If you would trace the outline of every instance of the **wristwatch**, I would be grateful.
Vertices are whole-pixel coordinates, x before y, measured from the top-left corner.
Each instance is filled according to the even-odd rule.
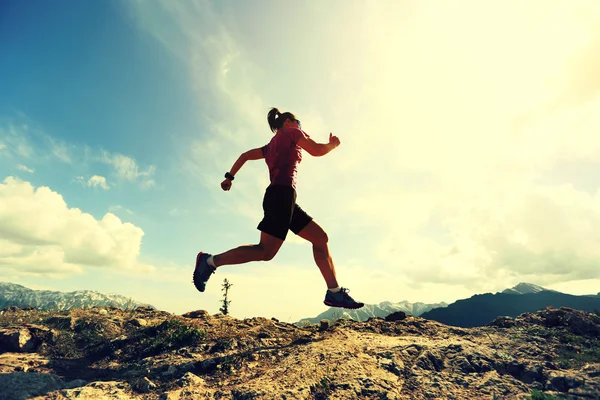
[[[230,180],[233,181],[235,177],[228,172],[225,173],[225,178]]]

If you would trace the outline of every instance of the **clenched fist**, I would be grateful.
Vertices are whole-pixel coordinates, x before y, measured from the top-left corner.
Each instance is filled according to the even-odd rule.
[[[225,191],[229,191],[232,185],[232,181],[228,179],[225,179],[221,184],[221,188]]]

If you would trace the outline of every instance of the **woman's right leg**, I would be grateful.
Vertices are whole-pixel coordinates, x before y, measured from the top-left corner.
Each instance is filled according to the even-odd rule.
[[[214,256],[213,260],[216,266],[240,264],[255,261],[269,261],[276,255],[284,241],[262,231],[259,244],[253,245],[244,245],[220,254]]]

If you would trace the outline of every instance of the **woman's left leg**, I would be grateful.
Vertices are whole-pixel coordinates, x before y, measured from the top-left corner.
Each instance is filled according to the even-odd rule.
[[[325,231],[312,219],[297,235],[312,243],[313,247],[313,253],[314,259],[322,274],[325,280],[329,289],[337,288],[338,286],[335,269],[328,247],[328,237]]]
[[[324,230],[296,205],[290,228],[296,234],[312,243],[314,259],[322,274],[328,287],[325,298],[324,304],[333,307],[339,307],[351,309],[357,309],[363,307],[364,303],[355,301],[348,293],[349,289],[339,287],[334,266],[328,247],[328,237]],[[305,222],[310,219],[310,222]]]

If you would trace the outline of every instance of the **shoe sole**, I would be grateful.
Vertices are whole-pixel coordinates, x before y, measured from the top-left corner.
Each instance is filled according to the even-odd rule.
[[[335,307],[349,309],[358,309],[363,307],[365,305],[363,304],[359,306],[358,305],[353,307],[340,305],[336,305],[332,303],[325,301],[324,300],[324,304],[331,307]]]
[[[200,261],[200,257],[205,253],[201,252],[199,253],[198,253],[196,261],[195,268],[193,276],[193,281],[194,285],[198,291],[203,292],[205,291],[205,287],[203,288],[198,287],[198,286],[196,283],[196,273],[198,270],[199,263]]]

